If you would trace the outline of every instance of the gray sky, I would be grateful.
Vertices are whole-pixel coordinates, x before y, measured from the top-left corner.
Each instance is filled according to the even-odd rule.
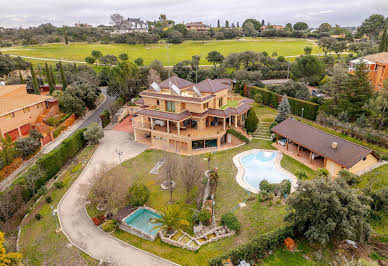
[[[388,0],[271,0],[165,0],[70,0],[0,0],[1,11],[0,20],[0,26],[7,27],[32,26],[50,22],[55,25],[72,25],[76,22],[82,22],[96,25],[109,23],[109,15],[113,13],[119,13],[127,17],[139,17],[145,20],[152,20],[157,19],[160,13],[165,13],[169,19],[173,19],[177,23],[183,22],[200,21],[215,26],[218,18],[224,24],[226,19],[232,22],[242,22],[247,18],[254,18],[275,24],[285,24],[289,22],[294,23],[298,21],[306,21],[310,27],[315,27],[324,22],[346,26],[358,26],[369,15],[377,13],[388,16]]]

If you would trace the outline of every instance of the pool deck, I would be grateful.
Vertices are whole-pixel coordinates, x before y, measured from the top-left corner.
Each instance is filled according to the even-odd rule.
[[[248,191],[257,194],[261,191],[260,190],[248,184],[244,181],[245,168],[243,166],[240,161],[240,157],[241,158],[247,155],[253,154],[259,152],[273,152],[277,154],[276,157],[274,165],[276,167],[284,174],[290,178],[291,184],[291,192],[294,192],[296,188],[298,185],[298,181],[297,177],[293,175],[293,174],[281,167],[280,162],[283,156],[284,155],[280,152],[275,150],[261,149],[252,149],[238,154],[233,157],[233,161],[238,171],[236,175],[236,180],[239,185]]]

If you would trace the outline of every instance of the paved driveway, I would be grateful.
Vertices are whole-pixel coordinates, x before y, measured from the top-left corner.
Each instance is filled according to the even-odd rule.
[[[132,158],[143,152],[148,147],[130,140],[128,133],[118,131],[104,130],[105,135],[95,153],[81,174],[64,196],[57,206],[58,214],[63,232],[72,243],[94,258],[112,263],[116,265],[173,265],[173,263],[153,255],[140,250],[128,244],[109,236],[94,225],[87,215],[84,206],[88,192],[102,164],[108,165],[112,167],[119,164],[119,159],[116,150],[120,150],[123,154],[121,156],[122,161]]]

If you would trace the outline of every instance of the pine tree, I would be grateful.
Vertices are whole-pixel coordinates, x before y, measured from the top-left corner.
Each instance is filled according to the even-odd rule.
[[[67,82],[65,76],[63,68],[61,61],[59,61],[60,75],[62,84],[63,90],[65,90],[67,86]]]
[[[385,27],[383,34],[382,35],[381,41],[379,45],[379,52],[386,52],[387,50],[387,45],[388,41],[387,30]]]
[[[9,165],[14,160],[15,156],[15,151],[14,144],[9,134],[6,134],[5,139],[1,133],[0,135],[0,148],[1,146],[0,153],[1,157],[5,160],[6,165]]]
[[[225,28],[229,28],[229,21],[227,19],[225,22]]]
[[[275,119],[277,123],[278,122],[279,123],[287,119],[291,112],[290,107],[287,96],[285,95],[284,95],[281,102],[278,107],[278,113]]]
[[[237,20],[237,28],[241,27],[239,26],[239,22]]]
[[[220,28],[220,20],[218,19],[217,23],[217,27]]]
[[[30,64],[30,68],[32,80],[32,87],[35,95],[36,94],[40,94],[40,90],[39,85],[37,80],[36,75],[33,68],[32,64]]]
[[[50,95],[52,94],[55,89],[55,85],[52,79],[52,78],[49,67],[48,66],[47,61],[45,64],[45,69],[47,80],[49,87],[50,91]]]
[[[25,82],[22,75],[20,71],[19,70],[19,74],[20,84],[24,84]]]

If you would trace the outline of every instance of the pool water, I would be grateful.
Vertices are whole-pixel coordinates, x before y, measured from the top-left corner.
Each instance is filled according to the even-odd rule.
[[[275,166],[275,162],[277,154],[276,152],[265,151],[262,151],[247,155],[240,158],[240,162],[244,168],[244,173],[243,180],[249,185],[255,188],[255,189],[259,189],[259,185],[262,180],[266,180],[271,183],[280,183],[282,180],[287,179],[291,181],[291,179],[277,167]]]
[[[162,224],[158,223],[152,223],[149,219],[156,218],[160,218],[162,217],[158,214],[147,209],[141,208],[140,208],[132,214],[125,218],[124,222],[127,224],[144,233],[151,236],[155,236],[158,232],[159,228],[152,229],[156,226],[160,226]]]

